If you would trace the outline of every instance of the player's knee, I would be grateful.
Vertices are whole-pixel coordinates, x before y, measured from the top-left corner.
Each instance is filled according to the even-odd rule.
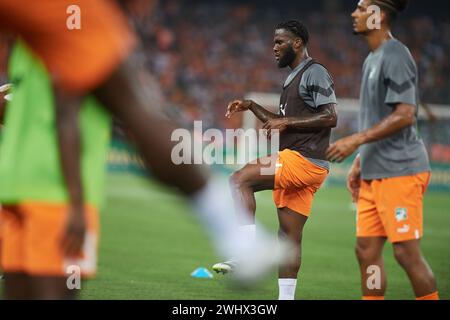
[[[413,264],[418,260],[420,260],[420,255],[418,256],[409,250],[404,246],[400,244],[396,244],[398,245],[394,245],[394,256],[396,260],[401,266],[406,267]]]
[[[357,244],[355,247],[355,254],[357,258],[359,261],[364,260],[365,251],[367,251],[364,248]]]
[[[235,188],[238,188],[246,185],[247,183],[245,176],[246,176],[244,172],[241,170],[234,172],[231,176],[229,180],[230,185]]]
[[[302,236],[302,231],[298,232],[288,228],[284,228],[281,225],[278,231],[278,236],[279,238],[284,240],[288,240],[295,245],[299,245],[301,244]]]
[[[229,178],[229,183],[232,188],[235,188],[237,186],[239,179],[239,175],[240,175],[239,171],[237,171],[233,173]]]
[[[361,262],[369,262],[374,260],[377,258],[378,254],[373,248],[367,245],[363,244],[357,243],[355,247],[355,252],[357,259]]]

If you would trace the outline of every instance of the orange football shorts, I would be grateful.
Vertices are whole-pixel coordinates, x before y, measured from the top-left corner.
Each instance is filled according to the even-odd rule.
[[[66,204],[28,202],[9,207],[3,207],[0,217],[2,221],[1,229],[2,235],[2,268],[5,273],[24,273],[34,276],[66,276],[75,270],[79,271],[83,277],[91,277],[95,275],[97,263],[97,248],[99,229],[98,213],[95,208],[89,207],[85,210],[86,216],[87,229],[83,248],[80,257],[68,258],[64,257],[61,247],[61,241],[65,227],[65,223],[69,209]]]
[[[59,0],[55,1],[13,0],[1,0],[0,5],[0,28],[20,36],[28,45],[42,60],[51,74],[56,85],[69,92],[83,94],[96,88],[111,75],[121,62],[131,51],[135,44],[135,37],[124,16],[113,0]]]
[[[276,166],[275,177],[275,186],[273,192],[273,198],[277,208],[288,208],[293,211],[308,217],[311,211],[314,195],[324,182],[328,174],[328,170],[317,165],[311,162],[305,158],[298,152],[287,149],[280,152]]]
[[[415,175],[382,179],[378,180],[362,181],[357,206],[357,237],[387,237],[391,243],[395,243],[419,239],[423,236],[423,199],[431,176],[430,172],[423,172]]]

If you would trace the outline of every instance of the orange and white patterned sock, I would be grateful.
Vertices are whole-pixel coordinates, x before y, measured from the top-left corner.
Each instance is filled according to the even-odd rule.
[[[439,297],[438,292],[434,292],[434,293],[421,297],[417,297],[416,300],[440,300]]]
[[[362,300],[385,300],[384,296],[364,296],[363,295]]]

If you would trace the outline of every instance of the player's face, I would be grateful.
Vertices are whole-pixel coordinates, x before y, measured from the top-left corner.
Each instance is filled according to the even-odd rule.
[[[356,34],[365,34],[369,32],[370,30],[367,21],[369,18],[373,13],[368,11],[368,7],[372,4],[370,0],[360,0],[358,3],[357,7],[351,16],[353,20],[353,32]]]
[[[276,60],[279,68],[284,68],[292,64],[296,58],[297,54],[294,49],[293,44],[294,40],[290,32],[283,29],[278,29],[275,31],[274,42],[274,46],[273,48]]]

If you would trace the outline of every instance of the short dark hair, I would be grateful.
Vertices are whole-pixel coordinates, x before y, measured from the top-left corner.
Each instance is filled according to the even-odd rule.
[[[391,23],[395,21],[399,13],[407,9],[407,8],[409,4],[409,0],[372,0],[373,4],[378,5],[387,15],[389,23]]]
[[[302,39],[303,43],[306,47],[309,41],[309,33],[305,25],[301,22],[297,20],[290,20],[288,21],[279,23],[276,27],[276,30],[280,29],[284,29],[288,31]]]

